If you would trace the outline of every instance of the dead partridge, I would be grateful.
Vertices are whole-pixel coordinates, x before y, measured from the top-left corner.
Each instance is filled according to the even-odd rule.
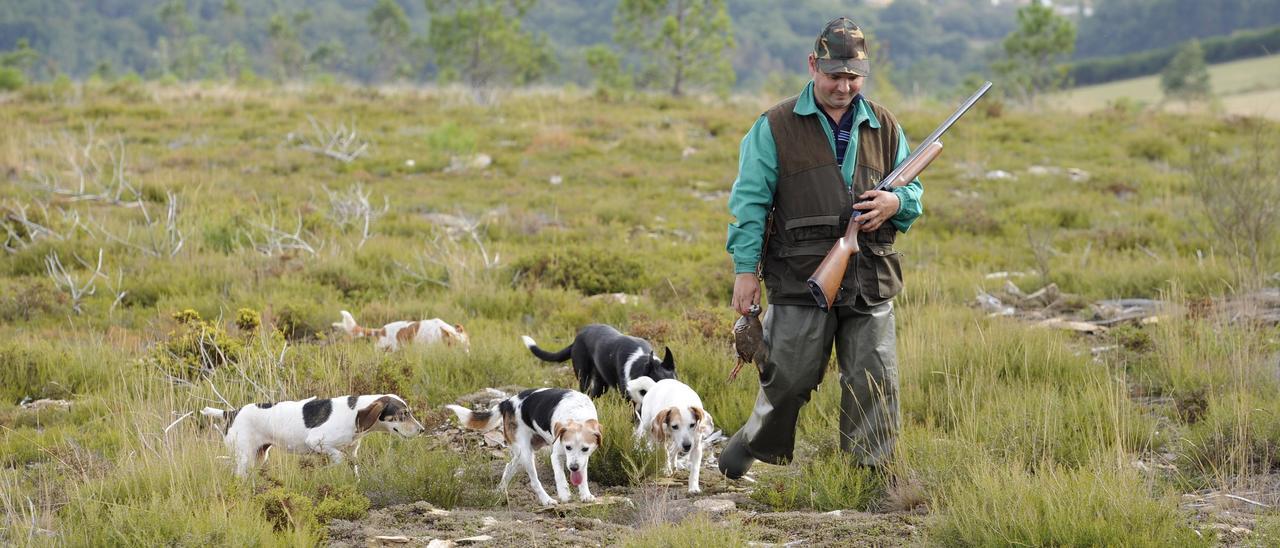
[[[768,350],[765,344],[763,327],[760,320],[761,310],[759,304],[753,304],[746,315],[741,316],[735,323],[733,328],[734,344],[737,355],[737,362],[729,377],[729,381],[735,380],[745,362],[754,362],[760,368],[767,358]]]

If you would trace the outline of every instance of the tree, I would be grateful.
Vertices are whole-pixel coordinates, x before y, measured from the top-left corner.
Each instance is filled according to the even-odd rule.
[[[307,54],[299,36],[299,29],[310,19],[310,12],[303,11],[289,17],[279,13],[273,15],[269,21],[268,25],[269,47],[272,52],[277,64],[276,73],[277,80],[284,81],[298,78],[303,72]]]
[[[585,50],[585,61],[594,78],[594,82],[597,96],[607,99],[623,96],[633,88],[632,76],[623,69],[621,57],[607,46],[600,43]]]
[[[27,82],[24,75],[29,72],[39,57],[39,53],[31,48],[26,38],[20,38],[17,42],[15,51],[0,53],[0,91],[12,90],[20,88]]]
[[[508,84],[521,85],[536,81],[552,73],[556,67],[552,51],[544,35],[536,35],[522,28],[521,20],[535,0],[424,0],[431,18],[429,27],[428,44],[433,53],[443,81],[460,80],[474,87],[486,86],[501,78]]]
[[[1161,73],[1161,88],[1167,99],[1177,97],[1187,102],[1206,99],[1211,95],[1210,78],[1207,68],[1203,49],[1197,39],[1192,39],[1182,46]]]
[[[615,39],[621,44],[634,47],[643,54],[644,75],[651,81],[669,83],[671,95],[680,96],[688,84],[707,84],[721,92],[727,92],[735,77],[727,55],[735,46],[729,18],[724,0],[621,0],[614,17]]]
[[[1056,15],[1051,8],[1036,2],[1018,10],[1017,16],[1018,24],[1016,29],[1006,37],[1002,43],[1004,58],[992,65],[1009,94],[1028,103],[1034,102],[1037,95],[1059,89],[1066,84],[1068,67],[1063,62],[1074,52],[1076,27],[1066,18]]]
[[[398,77],[409,76],[410,69],[405,63],[406,50],[412,37],[408,18],[403,9],[395,0],[380,0],[371,10],[367,18],[370,31],[377,43],[377,47],[371,55],[374,64],[377,68],[376,77],[380,79],[394,76]]]

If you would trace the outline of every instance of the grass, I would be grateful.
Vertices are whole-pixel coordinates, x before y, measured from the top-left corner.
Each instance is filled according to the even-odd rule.
[[[682,379],[698,390],[717,427],[731,434],[746,422],[757,394],[751,369],[729,384],[732,271],[722,245],[740,134],[774,98],[674,99],[640,95],[627,103],[593,103],[583,91],[527,90],[487,106],[456,90],[162,86],[135,82],[84,87],[69,95],[37,90],[0,97],[0,220],[18,236],[0,264],[0,540],[7,544],[311,545],[325,541],[329,519],[357,519],[370,510],[410,501],[498,512],[512,503],[493,492],[504,459],[472,446],[459,453],[434,435],[412,440],[372,437],[360,450],[358,478],[350,466],[280,453],[248,480],[233,477],[216,431],[185,413],[205,406],[360,393],[399,393],[431,432],[452,418],[440,407],[487,387],[574,386],[570,373],[529,356],[520,335],[558,349],[585,323],[604,322],[673,350]],[[1224,152],[1246,146],[1258,125],[1274,133],[1274,123],[1111,108],[1084,117],[1067,112],[975,111],[956,129],[945,156],[926,176],[926,215],[897,244],[905,255],[907,286],[897,305],[903,427],[895,457],[883,475],[852,467],[836,449],[838,391],[829,380],[801,414],[795,463],[763,469],[751,497],[761,510],[798,511],[924,509],[927,540],[943,544],[1195,544],[1201,542],[1176,502],[1179,490],[1229,486],[1265,477],[1276,464],[1276,329],[1193,313],[1088,338],[985,315],[970,305],[976,291],[1000,288],[990,271],[1030,271],[1015,281],[1028,293],[1052,281],[1082,304],[1119,297],[1161,298],[1186,311],[1243,287],[1232,250],[1205,231],[1187,150],[1202,143]],[[606,436],[590,472],[602,489],[643,497],[663,458],[633,440],[629,405],[613,395],[597,401]],[[392,355],[346,339],[330,327],[344,308],[365,325],[432,316],[464,324],[473,341],[469,354],[452,348],[410,348]],[[742,544],[765,536],[738,511],[721,520],[658,509],[618,543],[640,545]],[[369,146],[367,155],[347,164],[290,146],[289,132],[310,132],[308,114],[327,124],[355,122]],[[358,186],[387,211],[371,221],[369,235],[337,221],[329,191],[349,196]],[[46,272],[46,258],[56,252],[74,279],[97,288],[76,300]],[[1140,474],[1126,464],[1147,453],[1175,454],[1179,471],[1168,476]],[[922,136],[946,113],[926,108],[898,112],[909,135]],[[122,143],[126,188],[112,178],[112,147]],[[67,399],[68,408],[25,409],[25,398]],[[492,157],[489,168],[445,169],[477,153]],[[48,186],[76,190],[83,175],[88,195],[72,200]],[[40,236],[21,227],[20,211],[51,232]],[[176,222],[165,225],[168,193],[178,198]],[[129,206],[94,198],[119,189]],[[1109,345],[1118,349],[1095,360],[1089,348]],[[986,178],[996,168],[1013,174],[1011,181]],[[101,248],[105,265],[98,275],[91,260]],[[1261,279],[1280,269],[1269,255]],[[1070,178],[1072,167],[1089,172],[1086,182]]]

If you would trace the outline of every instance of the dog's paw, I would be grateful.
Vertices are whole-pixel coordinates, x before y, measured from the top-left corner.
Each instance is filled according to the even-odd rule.
[[[558,502],[547,495],[546,497],[540,498],[540,504],[544,506],[555,506]]]
[[[691,494],[696,494],[701,493],[701,488],[697,485],[690,485],[688,489],[688,493]]]
[[[567,492],[562,494],[558,494],[557,497],[558,498],[560,502],[564,502],[566,503],[570,501],[571,497]]]
[[[596,497],[590,494],[580,495],[581,502],[587,503],[596,501]]]

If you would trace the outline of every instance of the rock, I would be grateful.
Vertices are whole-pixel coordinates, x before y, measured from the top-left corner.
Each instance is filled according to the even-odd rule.
[[[1074,168],[1068,168],[1067,173],[1071,181],[1076,182],[1084,182],[1090,180],[1090,174],[1082,169]]]
[[[692,156],[698,152],[697,148],[691,147],[685,147],[682,152],[682,158],[687,158]]]
[[[584,302],[592,303],[597,302],[603,302],[616,304],[631,305],[639,304],[640,296],[631,295],[624,293],[608,293],[594,295],[583,298]]]
[[[405,536],[390,536],[381,535],[377,536],[371,537],[370,544],[376,545],[383,544],[406,544],[410,542],[409,538]]]
[[[1061,295],[1059,290],[1055,283],[1050,284],[1025,297],[1023,303],[1030,303],[1046,307],[1051,305],[1058,301]]]
[[[71,401],[56,399],[40,399],[33,401],[28,401],[24,400],[20,405],[23,409],[39,411],[50,409],[66,410],[71,406]]]
[[[977,305],[989,314],[1003,316],[1011,315],[1016,312],[1014,308],[1009,306],[1004,305],[1000,299],[984,292],[978,292],[976,299]]]
[[[1066,320],[1059,318],[1052,318],[1040,322],[1035,325],[1048,328],[1064,329],[1091,334],[1103,333],[1107,331],[1106,327],[1086,322]]]
[[[1036,176],[1044,176],[1058,173],[1060,168],[1035,165],[1027,167],[1028,174]]]
[[[411,159],[409,159],[405,161],[405,166],[408,167],[414,167],[416,164],[415,160]]]
[[[559,185],[563,183],[563,177],[560,175],[552,175],[549,179],[549,183],[552,185]]]
[[[426,544],[427,548],[451,548],[456,545],[452,540],[437,539],[433,539]]]
[[[694,507],[700,510],[713,513],[720,513],[729,511],[735,509],[736,505],[733,500],[723,499],[701,499],[694,502]]]
[[[989,180],[1011,180],[1015,177],[1010,173],[1006,171],[1000,170],[993,170],[989,171],[985,174],[985,178]]]
[[[493,540],[493,537],[488,535],[479,535],[475,536],[457,539],[454,542],[458,544],[472,544],[486,542]]]

